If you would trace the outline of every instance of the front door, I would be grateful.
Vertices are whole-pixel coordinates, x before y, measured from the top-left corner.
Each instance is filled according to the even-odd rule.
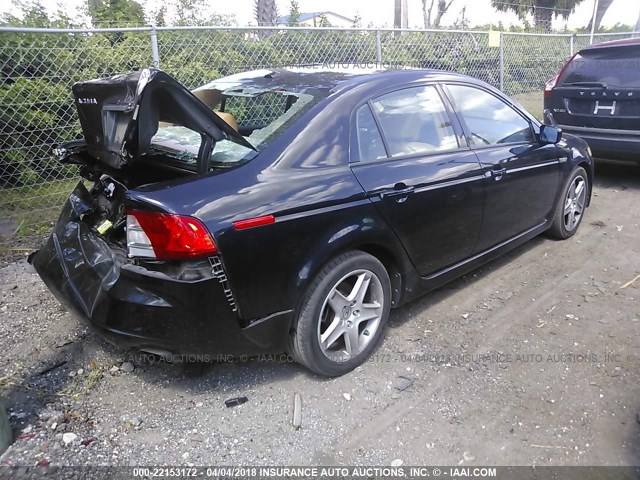
[[[536,137],[531,121],[502,99],[486,90],[469,85],[451,84],[445,88],[455,107],[467,136],[473,144],[472,148],[477,155],[485,175],[485,204],[484,217],[476,252],[481,252],[543,223],[549,216],[553,207],[560,177],[559,159],[563,151],[555,145],[543,145]]]

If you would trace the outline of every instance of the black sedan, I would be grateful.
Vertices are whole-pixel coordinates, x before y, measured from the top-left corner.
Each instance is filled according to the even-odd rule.
[[[398,306],[469,271],[544,232],[563,240],[576,233],[591,197],[593,163],[586,142],[539,122],[512,100],[485,83],[463,75],[437,71],[333,72],[311,68],[260,70],[219,79],[191,92],[162,71],[151,69],[75,84],[73,90],[85,139],[63,143],[55,152],[62,164],[77,164],[84,180],[73,190],[47,243],[30,260],[53,293],[106,338],[125,347],[165,355],[248,355],[288,352],[314,372],[331,376],[344,374],[363,362],[382,337],[391,307]]]

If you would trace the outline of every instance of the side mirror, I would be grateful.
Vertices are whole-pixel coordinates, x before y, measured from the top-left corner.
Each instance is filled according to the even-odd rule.
[[[555,144],[559,142],[562,136],[562,130],[556,126],[550,125],[541,125],[539,137],[542,144]]]

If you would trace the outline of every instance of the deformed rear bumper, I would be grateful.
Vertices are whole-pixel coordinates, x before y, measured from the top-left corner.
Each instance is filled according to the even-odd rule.
[[[169,352],[173,354],[239,355],[244,354],[279,353],[285,350],[292,317],[292,311],[277,312],[254,321],[243,321],[234,310],[218,277],[210,273],[197,280],[182,280],[131,263],[77,217],[71,202],[67,201],[58,222],[46,244],[31,257],[32,264],[47,286],[59,300],[111,342],[128,349]]]

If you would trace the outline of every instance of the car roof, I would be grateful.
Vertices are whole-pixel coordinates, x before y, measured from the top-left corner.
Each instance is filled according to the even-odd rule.
[[[585,47],[581,51],[595,50],[598,49],[617,47],[634,46],[640,46],[640,38],[629,38],[627,39],[615,40],[596,44]]]
[[[281,68],[263,69],[244,72],[217,79],[196,89],[195,91],[215,89],[219,90],[248,89],[254,89],[272,91],[280,90],[295,93],[302,93],[309,90],[319,89],[340,90],[363,83],[409,82],[430,77],[434,79],[451,78],[474,80],[466,75],[438,70],[414,69],[410,68],[402,69],[378,69],[369,65],[341,64],[335,68],[324,65],[307,65]]]

